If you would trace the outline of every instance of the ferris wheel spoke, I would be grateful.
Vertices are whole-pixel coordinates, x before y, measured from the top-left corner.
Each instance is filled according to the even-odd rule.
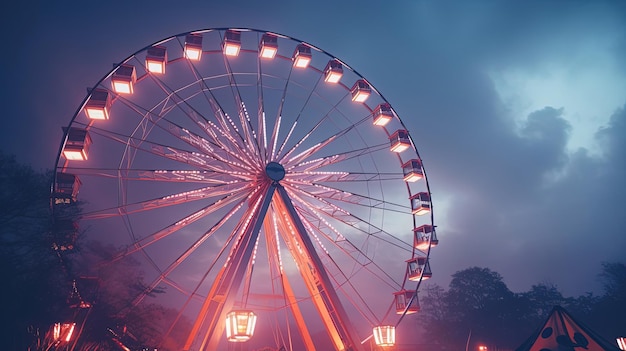
[[[145,140],[141,140],[96,128],[92,128],[92,132],[102,136],[126,145],[132,150],[143,151],[175,161],[194,166],[207,170],[225,174],[229,174],[235,177],[250,180],[251,178],[246,175],[250,172],[244,166],[238,163],[224,159],[215,154],[207,154],[183,150],[170,146],[160,144]]]
[[[114,262],[146,248],[160,240],[180,230],[202,218],[224,207],[232,204],[237,201],[240,201],[248,195],[245,191],[228,195],[206,206],[201,209],[183,217],[171,224],[132,243],[124,250],[116,255],[110,262]]]
[[[359,149],[338,153],[310,160],[304,160],[294,165],[293,164],[288,168],[290,172],[296,172],[301,170],[306,171],[312,171],[326,166],[333,165],[349,160],[372,154],[385,149],[389,146],[386,144],[378,144]]]
[[[251,124],[250,118],[245,105],[243,101],[234,75],[228,57],[224,54],[224,63],[230,84],[232,94],[237,106],[236,107],[240,122],[241,127],[243,131],[243,141],[247,149],[252,153],[258,157],[261,153],[255,131]]]
[[[395,235],[374,224],[370,221],[364,219],[320,197],[310,193],[304,192],[299,192],[312,199],[320,205],[314,206],[311,201],[307,201],[303,199],[292,190],[289,191],[300,203],[302,208],[306,208],[311,215],[319,220],[317,225],[329,228],[335,234],[334,242],[338,242],[347,240],[345,236],[335,229],[328,220],[341,223],[362,234],[366,237],[372,237],[385,242],[398,248],[411,252],[411,245],[406,243]]]
[[[140,303],[143,298],[150,292],[154,290],[162,281],[166,280],[169,275],[184,261],[190,257],[204,242],[219,230],[241,209],[248,199],[249,198],[244,198],[231,209],[216,223],[195,241],[179,256],[155,278],[146,290],[144,294],[140,294],[133,302],[134,307],[135,306]],[[178,290],[191,297],[197,290],[197,289],[202,282],[201,280],[194,291],[187,291],[182,287],[178,287]],[[221,252],[217,255],[215,259],[208,269],[210,271],[215,265],[219,256],[225,251],[225,247],[223,247]]]
[[[341,203],[352,205],[365,206],[370,209],[376,209],[397,212],[403,214],[409,214],[411,209],[410,206],[404,205],[368,195],[351,192],[344,189],[335,188],[327,185],[291,180],[291,182],[294,186],[292,191],[306,193],[317,198],[323,199],[326,201],[337,201]]]
[[[292,171],[288,176],[289,178],[300,179],[305,179],[309,183],[343,183],[366,182],[393,181],[403,180],[403,173],[385,173],[381,172],[377,173],[369,172],[328,171],[306,171]]]
[[[123,205],[101,210],[86,212],[82,215],[86,219],[100,219],[132,214],[190,202],[215,197],[227,195],[233,193],[240,192],[251,187],[249,182],[243,182],[229,184],[216,186],[212,186],[171,194],[157,198]]]

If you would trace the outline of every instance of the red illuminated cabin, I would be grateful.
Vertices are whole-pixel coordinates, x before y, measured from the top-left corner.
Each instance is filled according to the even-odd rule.
[[[260,42],[259,49],[259,57],[266,59],[273,59],[277,53],[278,47],[277,37],[271,34],[265,33],[262,37]]]
[[[184,52],[186,58],[190,60],[199,61],[203,52],[202,47],[202,34],[188,34],[185,39]]]
[[[325,82],[332,83],[338,83],[343,75],[343,68],[341,62],[338,60],[334,59],[330,60],[325,68],[324,73],[325,79],[324,77]]]
[[[238,56],[241,48],[241,32],[233,30],[229,30],[225,32],[225,36],[222,45],[223,53],[228,56]]]
[[[81,182],[79,178],[73,174],[67,173],[58,172],[56,176],[54,187],[54,205],[67,204],[71,204],[76,202]]]
[[[409,278],[409,280],[414,281],[429,279],[432,275],[429,263],[426,257],[415,257],[407,261],[407,267]]]
[[[406,314],[412,314],[417,312],[420,310],[420,306],[417,294],[416,294],[415,290],[400,290],[402,291],[395,292],[394,295],[396,311],[397,314],[403,314],[406,308]],[[413,298],[414,294],[416,296]]]
[[[87,130],[79,128],[72,127],[67,130],[67,139],[63,149],[63,153],[64,157],[68,160],[88,160],[88,152],[92,141],[90,136]]]
[[[411,159],[402,165],[403,171],[404,181],[409,182],[415,182],[423,178],[423,174],[421,161],[418,159]]]
[[[428,250],[429,247],[437,246],[438,241],[434,227],[430,225],[423,225],[413,229],[414,233],[414,247],[419,250],[424,251]]]
[[[109,120],[109,114],[112,103],[111,97],[108,91],[103,89],[94,89],[90,92],[90,96],[88,100],[85,105],[84,110],[86,114],[90,119],[97,120]]]
[[[167,52],[165,46],[154,46],[147,49],[145,64],[147,71],[153,73],[161,74],[165,74],[165,70],[167,59]]]
[[[299,68],[307,68],[312,58],[311,49],[310,47],[304,44],[299,44],[296,48],[293,55],[293,63],[294,67]]]
[[[351,89],[352,101],[357,102],[365,102],[371,94],[371,88],[369,84],[363,79],[358,79],[355,83]]]
[[[408,132],[407,130],[398,130],[392,134],[389,139],[391,146],[391,151],[394,152],[399,153],[408,149],[411,145]]]
[[[392,120],[394,116],[392,112],[391,107],[388,103],[384,103],[379,105],[374,109],[373,116],[373,124],[379,126],[384,126],[388,124]]]
[[[134,91],[134,85],[137,79],[136,71],[134,66],[126,64],[121,64],[116,70],[113,74],[111,78],[112,87],[113,91],[119,94],[132,94]]]
[[[417,193],[410,197],[412,213],[416,215],[424,215],[430,213],[431,207],[430,195],[425,192]]]

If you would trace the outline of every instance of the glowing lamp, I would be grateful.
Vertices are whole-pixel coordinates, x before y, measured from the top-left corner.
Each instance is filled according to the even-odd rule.
[[[78,177],[74,175],[69,173],[57,172],[55,180],[54,189],[54,203],[58,205],[59,204],[70,204],[76,202],[81,182]]]
[[[63,149],[63,153],[64,157],[68,160],[88,160],[88,151],[91,144],[91,139],[86,129],[75,128],[73,127],[67,130],[67,139]]]
[[[373,329],[373,334],[375,342],[377,346],[395,346],[395,326],[378,326]]]
[[[90,119],[99,120],[105,120],[109,119],[109,110],[111,106],[111,100],[110,95],[107,90],[101,89],[93,89],[89,98],[85,105],[84,109],[86,114]]]
[[[402,165],[403,170],[404,182],[415,182],[423,178],[423,174],[421,161],[418,159],[411,159]]]
[[[334,59],[329,61],[326,67],[324,72],[325,78],[325,82],[332,83],[338,83],[340,80],[343,74],[343,70],[342,65],[338,60]]]
[[[479,347],[478,345],[478,350],[481,351],[486,351],[488,350],[487,346],[481,345]]]
[[[431,206],[430,195],[425,192],[417,193],[410,197],[410,199],[412,210],[413,215],[424,215],[430,212]]]
[[[418,312],[420,308],[418,297],[415,290],[400,290],[402,291],[395,292],[394,296],[396,311],[397,314],[403,314],[406,309],[406,314],[412,314]]]
[[[185,57],[188,59],[197,61],[201,59],[202,51],[202,34],[188,34],[185,39],[184,52]]]
[[[145,59],[146,70],[152,73],[163,74],[165,73],[165,67],[167,59],[167,55],[166,48],[162,46],[155,46],[147,49],[146,60]]]
[[[365,102],[371,93],[371,88],[369,84],[363,79],[358,79],[355,83],[351,89],[352,101],[357,102]]]
[[[249,340],[253,335],[257,317],[252,311],[246,310],[236,310],[228,313],[226,317],[226,333],[228,341],[233,342],[244,342]]]
[[[377,106],[373,113],[373,124],[379,126],[384,126],[388,124],[392,120],[394,116],[392,112],[391,107],[388,103],[384,103]]]
[[[415,257],[407,261],[407,267],[409,275],[409,280],[414,281],[425,280],[431,278],[432,274],[429,263],[426,257]]]
[[[293,60],[294,67],[300,68],[304,68],[308,67],[309,63],[311,62],[312,56],[310,47],[304,44],[299,44],[294,51]]]
[[[399,153],[404,151],[410,147],[411,143],[409,138],[408,131],[404,130],[398,130],[390,136],[391,148],[390,150],[393,152]]]
[[[112,85],[113,90],[117,93],[124,94],[132,94],[134,91],[134,84],[137,78],[136,75],[136,71],[134,66],[125,64],[121,64],[116,70],[113,74],[111,79]]]
[[[273,59],[276,55],[278,48],[277,39],[276,35],[268,34],[267,33],[262,36],[259,48],[259,54],[261,58],[269,59]]]
[[[430,246],[431,247],[437,246],[438,241],[434,227],[431,225],[423,225],[413,229],[414,235],[414,247],[419,250],[424,251],[428,250]]]
[[[225,32],[225,36],[223,42],[223,51],[225,55],[230,56],[238,56],[241,46],[241,33],[237,31],[229,30]]]
[[[55,341],[65,342],[69,342],[71,339],[75,329],[76,323],[55,323],[52,328],[53,330],[52,336]]]

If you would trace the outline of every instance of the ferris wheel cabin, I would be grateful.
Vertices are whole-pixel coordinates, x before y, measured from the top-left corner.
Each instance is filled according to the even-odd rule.
[[[417,313],[420,309],[418,297],[415,290],[402,290],[394,293],[396,313],[399,314],[403,314],[406,309],[406,314],[410,314]],[[415,298],[412,297],[415,295]]]
[[[378,105],[375,109],[373,113],[373,124],[379,126],[384,126],[388,124],[393,118],[393,114],[391,108],[391,106],[387,103],[383,103]]]
[[[438,239],[437,239],[434,227],[431,225],[423,225],[413,229],[414,233],[414,247],[419,250],[424,251],[428,250],[429,247],[435,247],[438,243]]]
[[[426,192],[420,192],[410,197],[412,213],[416,215],[424,215],[430,213],[431,208],[431,204],[430,195]]]
[[[202,54],[202,34],[195,34],[191,33],[186,35],[185,39],[184,50],[184,55],[187,59],[195,61],[200,61]]]
[[[423,173],[421,160],[417,159],[411,159],[402,165],[403,170],[404,182],[415,182],[423,178]]]
[[[134,91],[134,85],[137,79],[136,71],[134,66],[126,64],[121,64],[116,70],[113,74],[111,78],[112,87],[114,91],[119,94],[132,94]]]
[[[74,127],[72,127],[67,130],[67,139],[65,145],[63,149],[63,153],[64,157],[68,160],[88,160],[88,153],[90,146],[92,142],[89,134],[86,129],[82,129]]]
[[[278,51],[278,38],[274,35],[266,33],[262,36],[259,47],[259,57],[266,59],[273,59]]]
[[[93,89],[89,98],[85,105],[84,109],[86,114],[90,119],[97,120],[109,120],[109,113],[112,103],[111,97],[108,91],[103,89]]]
[[[409,137],[408,130],[398,130],[390,136],[391,149],[390,150],[397,153],[403,152],[411,147],[411,143]]]
[[[166,48],[162,46],[155,46],[147,49],[146,58],[145,62],[146,70],[152,73],[165,74],[165,68],[167,60],[167,55]]]
[[[407,261],[407,267],[409,278],[409,280],[414,281],[418,281],[427,279],[433,276],[432,274],[429,263],[426,257],[415,257]]]

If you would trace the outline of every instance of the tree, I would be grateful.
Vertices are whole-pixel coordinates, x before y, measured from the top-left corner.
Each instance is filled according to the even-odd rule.
[[[64,301],[66,293],[70,291],[70,285],[65,278],[59,257],[51,248],[49,238],[52,220],[49,203],[49,195],[50,177],[49,173],[35,171],[30,167],[18,163],[15,158],[0,151],[0,278],[3,283],[3,300],[1,318],[6,341],[9,349],[25,349],[32,338],[27,331],[34,333],[45,325],[49,325],[62,311],[59,301]]]
[[[602,270],[598,275],[602,283],[604,294],[598,298],[590,313],[589,320],[590,326],[604,337],[609,340],[622,335],[626,329],[626,296],[626,264],[619,262],[604,262],[602,265]]]
[[[561,293],[555,285],[543,284],[538,284],[532,286],[528,292],[521,293],[520,296],[525,299],[528,306],[528,310],[526,313],[530,323],[537,324],[546,318],[552,310],[554,306],[561,306],[565,307],[568,303],[568,301]]]

